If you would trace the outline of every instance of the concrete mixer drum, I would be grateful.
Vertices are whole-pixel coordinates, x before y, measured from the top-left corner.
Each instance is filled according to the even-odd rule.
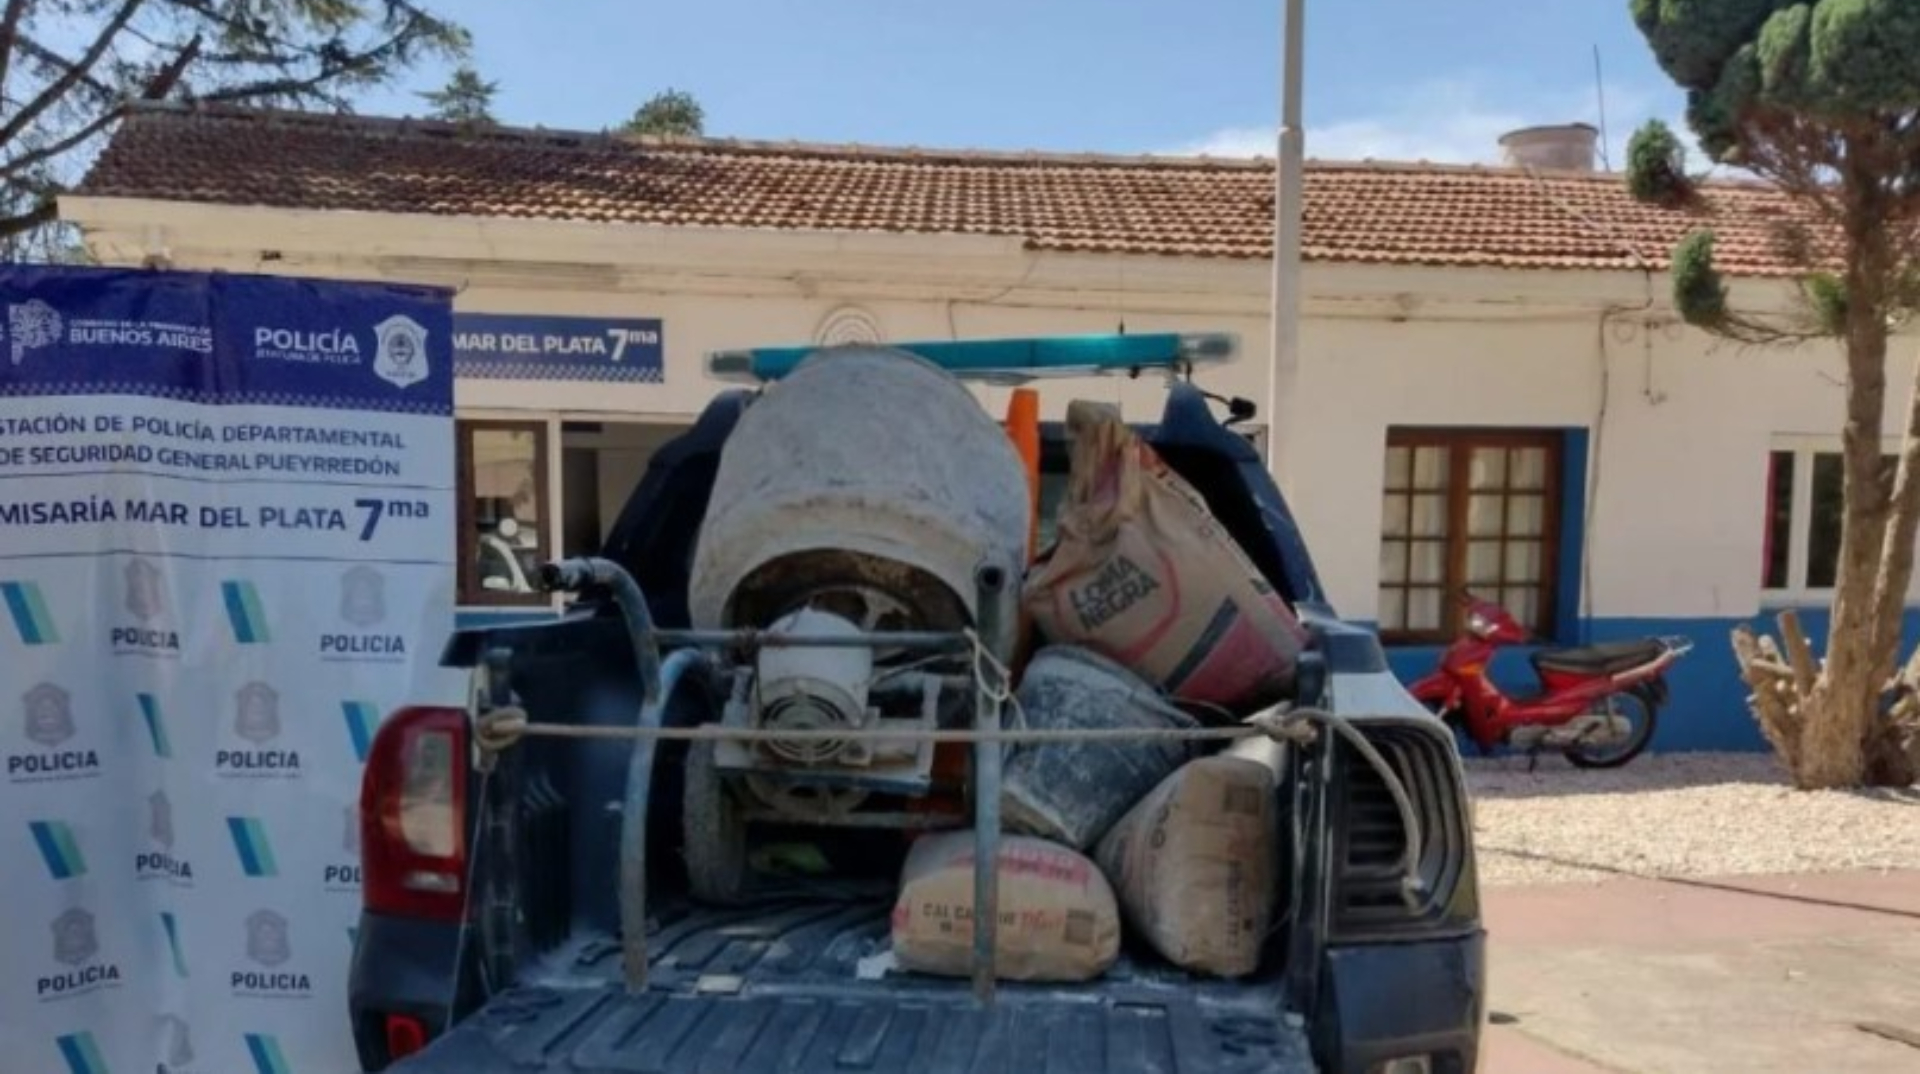
[[[725,895],[701,879],[739,877],[746,833],[754,824],[900,828],[933,823],[938,817],[909,805],[932,790],[933,744],[923,738],[835,737],[835,733],[963,727],[972,719],[974,653],[894,651],[860,641],[864,635],[902,631],[960,632],[980,624],[976,572],[990,564],[1012,579],[1025,560],[1030,508],[1024,469],[1004,430],[954,377],[912,354],[862,346],[826,349],[811,356],[749,406],[723,448],[689,583],[694,626],[836,640],[839,644],[767,646],[734,655],[722,724],[743,729],[815,732],[806,741],[718,741],[690,757],[687,858],[694,885],[706,896]],[[986,621],[1005,624],[979,643],[1003,663],[1011,659],[1015,617],[1003,607]],[[704,822],[717,814],[735,818],[724,826]]]
[[[826,348],[808,359],[748,408],[724,447],[695,554],[688,595],[695,626],[711,628],[763,627],[807,605],[833,611],[868,629],[960,629],[977,621],[972,573],[985,561],[1016,569],[1025,562],[1030,507],[1024,469],[1005,431],[958,380],[921,358],[882,347]],[[1012,653],[1012,624],[998,637],[984,640],[1002,660]]]
[[[968,623],[967,609],[937,578],[904,564],[839,551],[829,550],[788,554],[764,564],[744,581],[734,611],[738,622],[771,623],[806,610],[829,613],[854,625],[861,632],[880,632],[963,629]],[[876,649],[875,662],[883,665],[898,659],[901,653]]]

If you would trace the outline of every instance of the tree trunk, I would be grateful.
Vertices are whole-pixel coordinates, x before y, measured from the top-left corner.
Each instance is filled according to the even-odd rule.
[[[1884,635],[1881,639],[1897,649],[1915,557],[1916,538],[1920,536],[1920,361],[1916,359],[1902,446],[1890,494],[1890,515],[1886,528],[1876,589],[1876,618]]]
[[[1906,598],[1914,567],[1916,538],[1920,538],[1920,360],[1916,360],[1901,451],[1890,494],[1890,507],[1877,582],[1875,619],[1880,631],[1875,643],[1886,646],[1897,658],[1906,609]],[[1908,731],[1891,712],[1883,713],[1876,704],[1875,717],[1863,745],[1866,781],[1872,785],[1911,786],[1919,775]],[[1915,664],[1910,661],[1901,685],[1914,687]]]
[[[1882,202],[1870,178],[1847,176],[1846,418],[1842,436],[1844,513],[1825,668],[1813,690],[1802,699],[1803,739],[1797,783],[1805,787],[1859,786],[1866,774],[1866,745],[1878,715],[1878,697],[1894,672],[1899,636],[1898,621],[1888,624],[1882,616],[1881,583],[1890,580],[1882,566],[1893,566],[1900,577],[1902,595],[1911,569],[1911,546],[1901,563],[1882,564],[1889,532],[1889,490],[1881,465],[1888,327],[1885,318],[1885,293],[1893,259],[1882,225]]]
[[[1906,787],[1920,781],[1920,650],[1916,650],[1898,674],[1889,711],[1868,751],[1869,781],[1878,786]]]

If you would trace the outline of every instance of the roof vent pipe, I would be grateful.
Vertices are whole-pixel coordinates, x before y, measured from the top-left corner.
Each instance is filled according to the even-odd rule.
[[[1599,133],[1596,127],[1583,123],[1520,128],[1499,137],[1504,163],[1510,166],[1563,171],[1593,171],[1595,167]]]

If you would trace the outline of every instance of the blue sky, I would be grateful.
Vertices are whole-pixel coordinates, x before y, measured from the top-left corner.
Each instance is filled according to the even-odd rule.
[[[1058,151],[1267,153],[1278,113],[1280,0],[712,0],[674,5],[648,0],[441,0],[440,7],[474,31],[477,66],[501,85],[495,109],[507,123],[592,130],[617,123],[652,92],[669,86],[693,92],[706,107],[710,135],[762,139]],[[1607,82],[1607,118],[1615,165],[1631,127],[1652,115],[1676,122],[1683,99],[1653,64],[1623,0],[1307,0],[1307,146],[1312,157],[1493,161],[1500,131],[1532,123],[1598,120],[1592,48],[1599,45]],[[367,113],[418,114],[425,106],[414,93],[443,81],[445,69],[429,67],[363,101]]]

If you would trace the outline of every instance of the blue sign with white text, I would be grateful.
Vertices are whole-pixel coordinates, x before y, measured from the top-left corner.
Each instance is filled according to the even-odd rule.
[[[300,406],[451,415],[453,371],[448,367],[450,322],[445,290],[404,285],[335,283],[281,277],[93,268],[8,266],[0,270],[5,317],[0,327],[0,396],[144,395],[190,403]]]
[[[491,379],[608,381],[663,384],[664,380],[662,321],[650,318],[629,319],[457,312],[454,316],[455,365],[458,376]]]
[[[461,539],[473,540],[458,489],[451,290],[405,284],[112,268],[0,265],[0,841],[8,913],[0,918],[0,1070],[77,1074],[358,1071],[347,1006],[360,899],[359,780],[383,716],[410,705],[460,704],[464,679],[437,659],[453,626]]]

